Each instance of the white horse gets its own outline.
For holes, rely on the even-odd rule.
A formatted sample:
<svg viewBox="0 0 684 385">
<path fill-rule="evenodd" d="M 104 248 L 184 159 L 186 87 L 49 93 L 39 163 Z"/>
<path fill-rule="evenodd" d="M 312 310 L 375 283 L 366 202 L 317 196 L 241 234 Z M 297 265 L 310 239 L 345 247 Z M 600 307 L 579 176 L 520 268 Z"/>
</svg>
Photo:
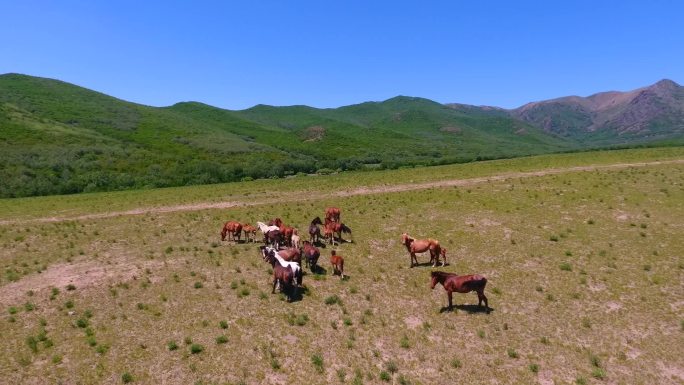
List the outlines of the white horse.
<svg viewBox="0 0 684 385">
<path fill-rule="evenodd" d="M 291 238 L 292 247 L 296 248 L 300 248 L 300 238 L 296 229 L 294 229 L 293 232 L 293 234 Z"/>
</svg>

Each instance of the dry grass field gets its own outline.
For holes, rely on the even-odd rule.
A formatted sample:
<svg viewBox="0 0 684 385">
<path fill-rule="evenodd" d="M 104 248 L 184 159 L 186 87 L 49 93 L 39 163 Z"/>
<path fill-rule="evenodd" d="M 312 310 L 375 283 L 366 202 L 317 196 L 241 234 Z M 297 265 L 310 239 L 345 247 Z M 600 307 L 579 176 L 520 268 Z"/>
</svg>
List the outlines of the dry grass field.
<svg viewBox="0 0 684 385">
<path fill-rule="evenodd" d="M 15 384 L 325 384 L 455 384 L 684 384 L 684 147 L 550 156 L 429 168 L 260 181 L 226 185 L 0 201 L 0 383 Z M 219 229 L 227 219 L 253 223 L 277 217 L 305 232 L 309 222 L 331 204 L 342 208 L 342 221 L 353 229 L 353 242 L 334 247 L 345 259 L 346 280 L 331 275 L 329 246 L 321 250 L 321 274 L 306 273 L 301 298 L 291 303 L 271 291 L 271 268 L 259 257 L 257 244 L 220 242 Z M 448 266 L 437 269 L 460 274 L 480 273 L 488 277 L 489 314 L 478 310 L 476 294 L 453 294 L 457 309 L 446 311 L 447 296 L 441 286 L 430 291 L 428 256 L 417 257 L 423 265 L 409 269 L 409 256 L 399 241 L 402 231 L 417 237 L 436 237 L 448 250 Z M 600 168 L 571 169 L 596 163 Z"/>
</svg>

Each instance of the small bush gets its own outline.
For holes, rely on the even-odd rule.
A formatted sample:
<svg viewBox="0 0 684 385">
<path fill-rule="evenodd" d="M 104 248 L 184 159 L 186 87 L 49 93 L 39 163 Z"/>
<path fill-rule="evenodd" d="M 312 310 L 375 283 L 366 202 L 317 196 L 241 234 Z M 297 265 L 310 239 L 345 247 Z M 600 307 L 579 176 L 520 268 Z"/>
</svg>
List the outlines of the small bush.
<svg viewBox="0 0 684 385">
<path fill-rule="evenodd" d="M 77 326 L 80 328 L 85 328 L 88 326 L 88 322 L 87 319 L 81 318 L 79 318 L 76 322 L 76 326 Z"/>
<path fill-rule="evenodd" d="M 223 320 L 219 322 L 219 324 L 220 328 L 225 329 L 227 329 L 229 325 L 228 325 L 227 321 Z"/>
<path fill-rule="evenodd" d="M 30 336 L 26 338 L 26 343 L 29 347 L 30 349 L 33 353 L 37 353 L 38 351 L 38 341 L 34 336 Z"/>
<path fill-rule="evenodd" d="M 511 358 L 517 359 L 519 355 L 518 354 L 514 349 L 510 348 L 507 351 L 508 356 Z"/>
<path fill-rule="evenodd" d="M 342 305 L 342 301 L 337 295 L 334 295 L 330 296 L 325 299 L 325 303 L 326 305 L 330 305 L 337 304 Z"/>
<path fill-rule="evenodd" d="M 200 282 L 198 281 L 194 283 L 194 287 L 195 289 L 199 289 L 203 287 L 203 284 Z"/>
<path fill-rule="evenodd" d="M 311 356 L 311 362 L 315 369 L 318 373 L 323 373 L 324 371 L 324 365 L 323 358 L 320 354 L 316 353 Z"/>
<path fill-rule="evenodd" d="M 455 358 L 451 360 L 450 364 L 452 368 L 456 368 L 457 369 L 462 367 L 462 364 L 460 360 L 456 358 Z"/>
<path fill-rule="evenodd" d="M 17 313 L 18 313 L 19 309 L 13 306 L 10 306 L 8 309 L 8 313 L 11 315 L 13 315 Z"/>
<path fill-rule="evenodd" d="M 128 372 L 126 372 L 122 374 L 121 378 L 123 383 L 130 383 L 134 381 L 134 379 L 132 375 Z"/>
<path fill-rule="evenodd" d="M 76 290 L 76 286 L 72 284 L 70 284 L 66 286 L 66 290 L 69 291 L 71 291 Z"/>
<path fill-rule="evenodd" d="M 389 373 L 385 371 L 381 371 L 379 376 L 381 380 L 385 382 L 389 382 L 391 379 L 391 377 Z"/>
<path fill-rule="evenodd" d="M 65 307 L 68 309 L 72 309 L 74 306 L 74 302 L 71 300 L 69 300 L 65 302 Z"/>
<path fill-rule="evenodd" d="M 559 237 L 555 235 L 551 235 L 553 236 L 550 236 L 549 240 L 554 242 L 558 242 L 559 241 Z"/>
<path fill-rule="evenodd" d="M 560 269 L 563 271 L 572 271 L 572 267 L 570 263 L 566 262 L 564 262 L 560 264 Z"/>
<path fill-rule="evenodd" d="M 392 374 L 396 373 L 398 371 L 398 367 L 396 363 L 394 361 L 390 360 L 385 363 L 385 367 L 387 371 L 388 371 Z"/>
<path fill-rule="evenodd" d="M 538 364 L 534 363 L 533 363 L 529 365 L 529 369 L 532 373 L 536 373 L 535 374 L 539 372 L 540 366 Z"/>
<path fill-rule="evenodd" d="M 405 349 L 411 348 L 410 347 L 410 343 L 408 337 L 405 335 L 403 335 L 400 341 L 400 346 Z"/>
<path fill-rule="evenodd" d="M 190 347 L 190 352 L 193 354 L 197 354 L 203 351 L 204 349 L 204 347 L 202 345 L 198 344 L 192 344 Z"/>
<path fill-rule="evenodd" d="M 216 338 L 216 343 L 219 344 L 224 344 L 228 342 L 228 337 L 224 335 L 221 335 Z"/>
<path fill-rule="evenodd" d="M 601 380 L 605 379 L 606 375 L 606 373 L 604 369 L 599 367 L 595 367 L 592 371 L 592 376 L 597 379 Z"/>
<path fill-rule="evenodd" d="M 178 349 L 178 346 L 176 342 L 172 340 L 167 343 L 167 347 L 169 351 L 173 351 Z"/>
<path fill-rule="evenodd" d="M 51 360 L 53 364 L 60 364 L 62 361 L 62 356 L 58 354 L 54 354 L 56 355 L 53 355 Z"/>
</svg>

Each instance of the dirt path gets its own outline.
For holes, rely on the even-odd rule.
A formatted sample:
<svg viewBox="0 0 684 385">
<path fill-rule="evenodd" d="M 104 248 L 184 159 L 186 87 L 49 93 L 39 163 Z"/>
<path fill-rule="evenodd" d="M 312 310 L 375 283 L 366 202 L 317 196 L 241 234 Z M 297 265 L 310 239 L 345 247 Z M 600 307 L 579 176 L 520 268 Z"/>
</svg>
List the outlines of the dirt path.
<svg viewBox="0 0 684 385">
<path fill-rule="evenodd" d="M 401 192 L 436 188 L 460 186 L 469 186 L 494 181 L 500 181 L 511 179 L 527 178 L 576 172 L 623 169 L 634 167 L 640 167 L 669 164 L 684 164 L 684 159 L 676 159 L 672 160 L 647 162 L 624 163 L 556 168 L 527 172 L 513 172 L 473 178 L 461 179 L 451 179 L 432 182 L 405 184 L 400 184 L 389 186 L 366 187 L 329 193 L 304 193 L 296 191 L 285 193 L 281 197 L 266 199 L 251 199 L 247 201 L 203 202 L 194 204 L 139 208 L 122 211 L 116 211 L 68 217 L 46 217 L 23 220 L 0 220 L 0 225 L 9 225 L 27 223 L 43 223 L 110 218 L 114 217 L 140 215 L 150 213 L 167 213 L 204 210 L 211 209 L 225 209 L 235 207 L 242 207 L 291 202 L 318 200 L 333 197 L 345 197 L 386 193 L 391 192 Z"/>
</svg>

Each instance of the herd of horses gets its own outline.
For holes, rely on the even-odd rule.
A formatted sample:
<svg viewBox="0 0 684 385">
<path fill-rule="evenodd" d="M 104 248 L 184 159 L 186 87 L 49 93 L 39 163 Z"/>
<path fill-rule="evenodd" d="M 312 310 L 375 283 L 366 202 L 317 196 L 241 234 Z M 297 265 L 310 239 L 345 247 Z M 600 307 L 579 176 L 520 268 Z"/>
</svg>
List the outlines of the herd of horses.
<svg viewBox="0 0 684 385">
<path fill-rule="evenodd" d="M 301 265 L 302 258 L 312 273 L 318 271 L 318 261 L 320 254 L 319 246 L 325 247 L 325 242 L 331 244 L 354 241 L 345 241 L 341 234 L 352 234 L 351 229 L 340 221 L 342 211 L 336 207 L 328 207 L 325 211 L 324 222 L 318 216 L 312 220 L 308 228 L 309 239 L 302 242 L 296 228 L 286 225 L 279 217 L 267 222 L 257 222 L 257 227 L 235 221 L 226 221 L 221 232 L 221 240 L 229 240 L 240 242 L 244 232 L 245 242 L 256 242 L 257 229 L 262 232 L 264 245 L 259 247 L 262 259 L 271 265 L 273 272 L 273 294 L 277 288 L 286 295 L 288 303 L 296 297 L 297 290 L 303 287 L 303 273 Z M 452 292 L 465 293 L 475 291 L 478 296 L 478 307 L 483 303 L 486 311 L 490 310 L 484 291 L 487 281 L 485 277 L 479 274 L 462 276 L 441 271 L 431 271 L 431 290 L 440 282 L 447 293 L 449 310 L 453 309 Z M 431 266 L 436 267 L 441 261 L 442 267 L 447 265 L 446 249 L 435 239 L 416 239 L 403 232 L 401 242 L 406 248 L 409 254 L 411 268 L 418 265 L 417 254 L 429 252 Z M 331 250 L 330 262 L 333 274 L 344 278 L 344 258 L 335 250 Z M 320 226 L 324 226 L 322 234 Z"/>
</svg>

